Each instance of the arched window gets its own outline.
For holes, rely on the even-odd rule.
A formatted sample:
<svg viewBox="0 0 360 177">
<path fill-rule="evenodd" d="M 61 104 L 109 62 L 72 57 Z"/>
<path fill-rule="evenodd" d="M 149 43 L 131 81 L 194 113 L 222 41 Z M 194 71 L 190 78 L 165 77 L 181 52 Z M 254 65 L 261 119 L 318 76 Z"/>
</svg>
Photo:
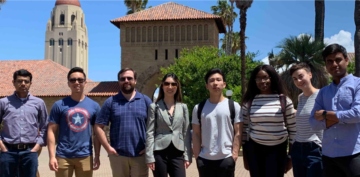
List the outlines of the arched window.
<svg viewBox="0 0 360 177">
<path fill-rule="evenodd" d="M 81 19 L 81 27 L 83 27 L 83 22 L 84 24 L 83 16 Z"/>
<path fill-rule="evenodd" d="M 70 37 L 68 40 L 68 46 L 72 46 L 72 39 Z"/>
<path fill-rule="evenodd" d="M 52 28 L 54 25 L 54 16 L 52 16 L 51 18 Z"/>
<path fill-rule="evenodd" d="M 136 34 L 137 32 L 136 36 L 137 34 L 136 41 L 136 42 L 140 42 L 141 38 L 141 31 L 140 27 L 137 27 L 137 31 Z"/>
<path fill-rule="evenodd" d="M 170 41 L 174 41 L 174 26 L 170 26 Z"/>
<path fill-rule="evenodd" d="M 62 14 L 60 16 L 60 25 L 64 25 L 65 21 L 65 16 L 66 15 Z"/>
<path fill-rule="evenodd" d="M 203 38 L 203 32 L 202 25 L 199 25 L 198 28 L 198 40 L 202 40 Z"/>
<path fill-rule="evenodd" d="M 162 42 L 163 40 L 163 28 L 161 25 L 159 28 L 159 42 Z"/>
<path fill-rule="evenodd" d="M 85 45 L 85 50 L 87 50 L 87 46 L 88 47 L 86 42 Z"/>
<path fill-rule="evenodd" d="M 84 42 L 82 40 L 82 48 L 84 48 Z"/>
<path fill-rule="evenodd" d="M 130 29 L 128 26 L 126 29 L 126 42 L 130 42 Z"/>
<path fill-rule="evenodd" d="M 208 40 L 208 25 L 204 25 L 204 40 Z"/>
<path fill-rule="evenodd" d="M 131 30 L 131 42 L 135 42 L 135 27 L 132 27 Z"/>
<path fill-rule="evenodd" d="M 165 26 L 164 29 L 164 41 L 168 41 L 168 37 L 169 33 L 168 30 L 168 26 Z"/>
<path fill-rule="evenodd" d="M 185 25 L 181 26 L 181 41 L 185 41 L 185 26 L 183 26 Z"/>
<path fill-rule="evenodd" d="M 73 25 L 73 23 L 75 20 L 75 15 L 71 15 L 71 25 Z"/>
<path fill-rule="evenodd" d="M 157 27 L 155 27 L 157 26 L 153 27 L 153 41 L 156 42 L 157 42 Z"/>
<path fill-rule="evenodd" d="M 152 40 L 152 35 L 151 28 L 149 25 L 148 30 L 148 42 L 151 42 Z"/>
<path fill-rule="evenodd" d="M 55 43 L 54 39 L 50 39 L 50 46 L 54 46 L 54 42 Z"/>
<path fill-rule="evenodd" d="M 187 27 L 187 41 L 191 41 L 191 27 L 189 24 Z"/>
<path fill-rule="evenodd" d="M 175 39 L 176 41 L 180 41 L 180 27 L 181 26 L 177 25 L 175 31 Z"/>
<path fill-rule="evenodd" d="M 78 41 L 79 48 L 81 43 L 80 40 L 80 38 Z"/>
<path fill-rule="evenodd" d="M 146 27 L 143 27 L 142 30 L 142 42 L 146 42 Z"/>
<path fill-rule="evenodd" d="M 193 25 L 193 29 L 192 36 L 193 34 L 192 38 L 193 40 L 197 40 L 197 29 L 196 25 Z"/>
<path fill-rule="evenodd" d="M 60 38 L 59 41 L 59 46 L 63 46 L 63 39 Z"/>
</svg>

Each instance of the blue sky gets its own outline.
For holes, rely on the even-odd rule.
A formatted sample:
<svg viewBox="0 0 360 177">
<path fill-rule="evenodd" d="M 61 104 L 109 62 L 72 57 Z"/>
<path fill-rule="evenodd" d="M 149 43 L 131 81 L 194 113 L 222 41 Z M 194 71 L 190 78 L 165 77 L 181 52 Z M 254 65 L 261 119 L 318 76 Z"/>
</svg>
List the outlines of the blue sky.
<svg viewBox="0 0 360 177">
<path fill-rule="evenodd" d="M 267 53 L 274 49 L 274 52 L 280 51 L 274 47 L 283 39 L 292 35 L 297 36 L 303 33 L 314 34 L 315 16 L 314 0 L 300 1 L 289 0 L 283 1 L 273 1 L 275 0 L 262 1 L 254 0 L 252 7 L 248 10 L 246 36 L 250 39 L 246 40 L 247 50 L 253 52 L 260 52 L 256 59 L 266 61 Z M 39 1 L 21 0 L 9 0 L 6 4 L 1 7 L 0 16 L 0 60 L 25 60 L 44 59 L 44 47 L 46 24 L 56 0 L 43 0 Z M 88 28 L 89 46 L 89 78 L 95 81 L 109 81 L 116 80 L 117 73 L 120 69 L 120 54 L 121 49 L 119 43 L 119 29 L 110 23 L 110 20 L 120 17 L 125 16 L 127 11 L 123 1 L 108 1 L 104 0 L 100 1 L 93 0 L 89 1 L 80 1 L 85 15 L 85 22 Z M 355 29 L 354 18 L 354 10 L 355 4 L 354 0 L 330 1 L 325 1 L 325 41 L 329 43 L 337 42 L 345 46 L 349 52 L 354 52 L 353 37 Z M 216 4 L 216 0 L 206 1 L 182 1 L 174 0 L 174 2 L 181 4 L 211 13 L 210 7 Z M 148 6 L 155 6 L 169 1 L 149 0 Z M 234 30 L 239 32 L 240 28 L 238 19 L 234 25 Z M 240 11 L 235 9 L 237 13 Z"/>
</svg>

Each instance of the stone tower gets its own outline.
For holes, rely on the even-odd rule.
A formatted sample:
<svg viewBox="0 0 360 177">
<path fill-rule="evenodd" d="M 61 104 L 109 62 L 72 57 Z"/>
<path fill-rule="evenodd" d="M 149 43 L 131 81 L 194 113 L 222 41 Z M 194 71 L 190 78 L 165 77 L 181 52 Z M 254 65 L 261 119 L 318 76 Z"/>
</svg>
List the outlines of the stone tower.
<svg viewBox="0 0 360 177">
<path fill-rule="evenodd" d="M 139 12 L 115 19 L 110 21 L 120 29 L 121 63 L 121 68 L 130 67 L 137 71 L 138 75 L 137 82 L 137 90 L 148 95 L 151 99 L 156 89 L 155 84 L 160 84 L 159 77 L 163 77 L 159 68 L 168 66 L 174 63 L 176 58 L 180 58 L 180 52 L 185 48 L 191 48 L 197 46 L 210 46 L 219 47 L 219 33 L 224 33 L 226 29 L 221 17 L 176 3 L 169 2 Z"/>
<path fill-rule="evenodd" d="M 87 29 L 85 23 L 85 16 L 81 8 L 79 0 L 56 0 L 55 6 L 52 11 L 50 18 L 47 23 L 46 31 L 45 44 L 45 59 L 50 59 L 70 69 L 75 66 L 83 68 L 86 74 L 88 73 L 88 40 Z"/>
</svg>

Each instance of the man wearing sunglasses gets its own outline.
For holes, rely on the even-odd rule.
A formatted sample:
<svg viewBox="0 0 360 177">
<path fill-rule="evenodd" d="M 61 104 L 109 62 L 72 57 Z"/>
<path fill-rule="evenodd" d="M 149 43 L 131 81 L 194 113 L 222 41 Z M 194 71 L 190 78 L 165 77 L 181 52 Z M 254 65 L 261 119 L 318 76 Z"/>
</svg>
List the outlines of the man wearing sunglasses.
<svg viewBox="0 0 360 177">
<path fill-rule="evenodd" d="M 118 78 L 121 91 L 118 94 L 107 99 L 101 109 L 95 125 L 95 131 L 101 143 L 109 154 L 109 158 L 112 170 L 113 177 L 148 177 L 148 167 L 146 166 L 144 151 L 145 153 L 146 132 L 147 108 L 152 102 L 150 98 L 140 93 L 135 90 L 137 73 L 131 68 L 124 68 L 118 74 Z M 104 126 L 108 126 L 111 121 L 110 130 L 110 145 L 108 142 L 104 130 L 103 131 Z"/>
<path fill-rule="evenodd" d="M 49 160 L 50 158 L 49 166 L 52 171 L 55 171 L 56 177 L 72 177 L 75 170 L 75 177 L 91 177 L 93 173 L 93 170 L 97 170 L 100 165 L 99 155 L 100 151 L 100 144 L 97 137 L 92 138 L 92 130 L 91 129 L 95 122 L 96 117 L 100 109 L 99 104 L 84 95 L 84 90 L 86 83 L 86 76 L 82 68 L 76 67 L 70 70 L 67 77 L 68 81 L 68 85 L 71 90 L 71 95 L 54 103 L 49 116 L 48 137 Z M 58 141 L 55 154 L 55 132 L 59 131 Z M 94 140 L 95 155 L 93 158 L 92 145 L 92 139 Z"/>
<path fill-rule="evenodd" d="M 17 71 L 13 75 L 13 84 L 15 88 L 15 91 L 13 95 L 0 99 L 0 124 L 3 123 L 3 129 L 0 135 L 0 146 L 1 150 L 0 157 L 0 177 L 35 177 L 37 172 L 38 162 L 37 151 L 46 144 L 44 137 L 47 125 L 47 110 L 43 100 L 32 95 L 28 92 L 32 83 L 32 74 L 26 70 L 22 69 Z"/>
</svg>

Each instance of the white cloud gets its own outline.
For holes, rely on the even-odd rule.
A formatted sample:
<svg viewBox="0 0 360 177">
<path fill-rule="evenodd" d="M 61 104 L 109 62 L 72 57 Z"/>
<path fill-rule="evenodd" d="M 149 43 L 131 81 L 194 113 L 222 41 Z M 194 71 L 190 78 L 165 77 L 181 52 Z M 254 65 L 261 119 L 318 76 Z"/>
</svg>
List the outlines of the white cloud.
<svg viewBox="0 0 360 177">
<path fill-rule="evenodd" d="M 348 52 L 353 53 L 354 51 L 354 41 L 352 39 L 352 35 L 351 33 L 347 31 L 341 30 L 339 33 L 334 35 L 329 38 L 325 38 L 324 41 L 325 43 L 330 44 L 337 43 L 345 47 L 347 51 Z"/>
<path fill-rule="evenodd" d="M 266 57 L 260 61 L 263 62 L 265 64 L 269 64 L 269 60 L 268 57 Z"/>
<path fill-rule="evenodd" d="M 299 38 L 302 36 L 307 35 L 309 34 L 303 33 L 299 35 L 296 37 Z M 315 40 L 314 39 L 312 36 L 310 39 L 311 42 Z"/>
</svg>

